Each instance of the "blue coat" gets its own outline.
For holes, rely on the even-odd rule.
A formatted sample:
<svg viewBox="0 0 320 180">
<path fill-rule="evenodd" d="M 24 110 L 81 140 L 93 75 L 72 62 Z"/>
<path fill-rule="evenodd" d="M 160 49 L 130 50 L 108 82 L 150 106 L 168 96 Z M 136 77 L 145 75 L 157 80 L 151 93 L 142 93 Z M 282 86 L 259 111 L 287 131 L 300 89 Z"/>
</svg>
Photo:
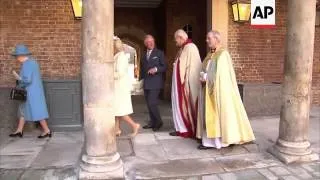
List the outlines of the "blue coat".
<svg viewBox="0 0 320 180">
<path fill-rule="evenodd" d="M 144 79 L 144 86 L 143 86 L 145 90 L 151 90 L 162 89 L 164 85 L 164 77 L 167 67 L 167 66 L 164 54 L 161 50 L 154 48 L 156 49 L 153 49 L 150 55 L 149 59 L 147 59 L 146 54 L 143 55 L 141 59 L 140 72 L 140 79 Z M 149 75 L 148 72 L 151 68 L 153 68 L 156 67 L 157 69 L 157 73 L 153 75 Z"/>
<path fill-rule="evenodd" d="M 20 72 L 20 77 L 23 79 L 19 81 L 19 86 L 26 89 L 27 93 L 27 101 L 22 104 L 24 117 L 26 121 L 38 121 L 46 119 L 49 117 L 45 98 L 44 92 L 39 66 L 37 62 L 33 59 L 30 57 L 24 62 L 23 63 Z"/>
</svg>

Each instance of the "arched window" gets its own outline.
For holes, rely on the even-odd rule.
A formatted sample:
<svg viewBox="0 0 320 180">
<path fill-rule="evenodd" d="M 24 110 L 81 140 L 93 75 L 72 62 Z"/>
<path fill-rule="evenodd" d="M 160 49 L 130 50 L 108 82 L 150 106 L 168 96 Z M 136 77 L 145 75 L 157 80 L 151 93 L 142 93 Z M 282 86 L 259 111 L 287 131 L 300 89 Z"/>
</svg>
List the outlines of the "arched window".
<svg viewBox="0 0 320 180">
<path fill-rule="evenodd" d="M 188 24 L 184 26 L 183 29 L 188 35 L 189 39 L 192 39 L 192 26 L 189 24 Z"/>
</svg>

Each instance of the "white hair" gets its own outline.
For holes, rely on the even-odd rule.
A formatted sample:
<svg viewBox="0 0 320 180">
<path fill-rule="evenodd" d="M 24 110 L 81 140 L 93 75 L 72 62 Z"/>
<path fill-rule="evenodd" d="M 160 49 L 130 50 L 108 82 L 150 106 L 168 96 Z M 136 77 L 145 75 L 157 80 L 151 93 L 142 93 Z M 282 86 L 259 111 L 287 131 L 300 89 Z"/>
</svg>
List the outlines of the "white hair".
<svg viewBox="0 0 320 180">
<path fill-rule="evenodd" d="M 147 34 L 146 36 L 145 34 L 144 41 L 147 41 L 145 40 L 150 39 L 155 40 L 153 36 L 151 34 Z"/>
<path fill-rule="evenodd" d="M 184 30 L 180 29 L 179 29 L 175 32 L 174 37 L 180 37 L 185 40 L 189 39 L 188 38 L 188 35 L 187 34 Z"/>
<path fill-rule="evenodd" d="M 211 30 L 207 33 L 210 34 L 212 34 L 215 39 L 220 43 L 221 41 L 221 33 L 220 35 L 219 31 L 215 30 Z"/>
<path fill-rule="evenodd" d="M 118 52 L 124 50 L 124 46 L 120 38 L 116 36 L 113 37 L 114 44 L 114 48 L 115 52 Z"/>
</svg>

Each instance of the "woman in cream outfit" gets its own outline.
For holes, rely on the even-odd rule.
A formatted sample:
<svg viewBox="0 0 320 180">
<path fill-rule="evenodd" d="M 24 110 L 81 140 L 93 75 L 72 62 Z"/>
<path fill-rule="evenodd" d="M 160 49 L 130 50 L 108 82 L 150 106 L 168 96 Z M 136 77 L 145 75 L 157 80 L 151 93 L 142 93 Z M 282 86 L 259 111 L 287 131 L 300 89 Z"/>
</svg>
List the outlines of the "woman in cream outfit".
<svg viewBox="0 0 320 180">
<path fill-rule="evenodd" d="M 132 128 L 133 132 L 130 136 L 134 136 L 137 134 L 140 127 L 140 124 L 137 123 L 133 121 L 133 120 L 129 115 L 133 113 L 133 111 L 131 99 L 131 90 L 129 74 L 128 73 L 129 61 L 128 57 L 123 50 L 123 46 L 122 42 L 118 37 L 114 37 L 114 48 L 115 70 L 114 74 L 115 80 L 115 104 L 116 126 L 116 133 L 119 137 L 121 135 L 121 131 L 119 121 L 121 119 L 126 121 Z"/>
</svg>

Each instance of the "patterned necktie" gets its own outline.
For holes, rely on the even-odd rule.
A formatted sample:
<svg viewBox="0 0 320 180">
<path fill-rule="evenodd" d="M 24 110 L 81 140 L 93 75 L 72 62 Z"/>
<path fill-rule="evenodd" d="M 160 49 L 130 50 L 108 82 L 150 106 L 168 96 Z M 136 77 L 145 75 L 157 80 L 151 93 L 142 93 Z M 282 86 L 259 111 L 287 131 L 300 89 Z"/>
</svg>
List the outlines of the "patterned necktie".
<svg viewBox="0 0 320 180">
<path fill-rule="evenodd" d="M 151 54 L 151 50 L 148 50 L 147 53 L 147 59 L 148 61 Z"/>
</svg>

